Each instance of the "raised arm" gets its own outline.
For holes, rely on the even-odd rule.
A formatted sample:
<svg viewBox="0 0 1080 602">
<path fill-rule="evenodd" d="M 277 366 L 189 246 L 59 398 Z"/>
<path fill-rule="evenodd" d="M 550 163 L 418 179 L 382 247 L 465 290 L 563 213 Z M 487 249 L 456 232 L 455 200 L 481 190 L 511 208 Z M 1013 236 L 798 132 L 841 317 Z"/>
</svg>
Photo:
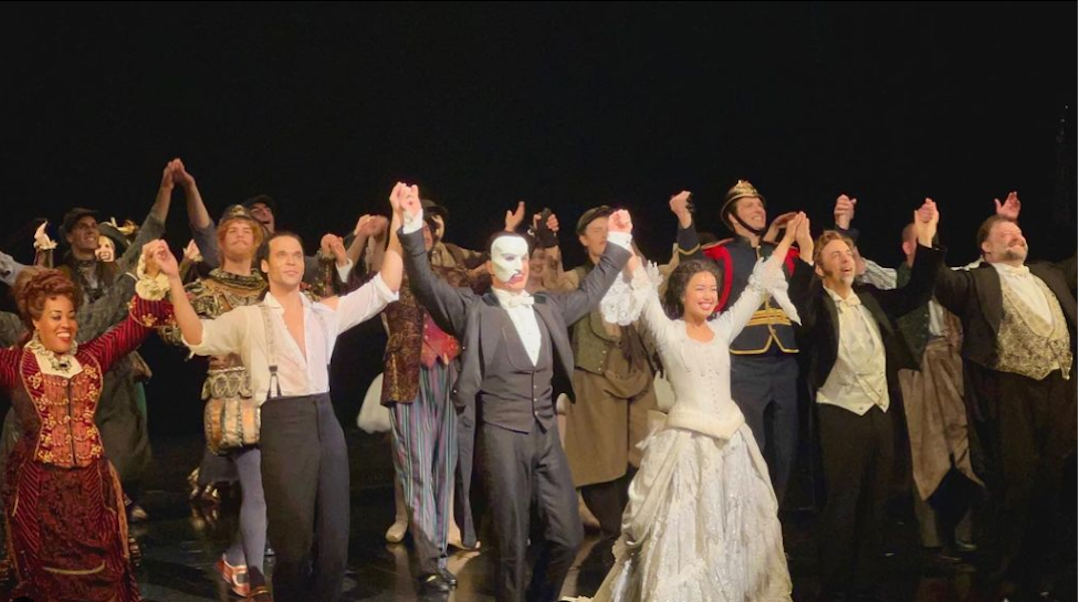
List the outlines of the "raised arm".
<svg viewBox="0 0 1080 602">
<path fill-rule="evenodd" d="M 939 215 L 936 205 L 931 199 L 927 198 L 922 207 L 914 212 L 914 226 L 918 244 L 916 249 L 912 271 L 911 280 L 903 287 L 882 292 L 877 298 L 883 309 L 891 318 L 898 318 L 917 309 L 929 302 L 933 294 L 935 282 L 940 272 L 950 270 L 940 270 L 943 260 L 943 252 L 932 248 L 934 238 L 936 234 Z"/>
<path fill-rule="evenodd" d="M 332 263 L 335 286 L 346 283 L 355 265 L 348 255 L 343 238 L 333 233 L 326 233 L 320 241 L 320 250 L 316 257 L 320 260 L 320 264 L 327 260 Z"/>
<path fill-rule="evenodd" d="M 228 312 L 214 320 L 200 320 L 189 299 L 183 283 L 179 276 L 179 269 L 175 257 L 163 241 L 158 241 L 148 253 L 153 255 L 162 274 L 166 277 L 175 317 L 176 324 L 183 338 L 183 342 L 197 355 L 223 355 L 242 352 L 247 332 L 247 322 L 243 312 L 238 309 Z"/>
<path fill-rule="evenodd" d="M 550 213 L 545 220 L 542 214 L 534 214 L 532 232 L 543 253 L 544 269 L 541 281 L 545 290 L 549 292 L 563 292 L 576 289 L 580 283 L 575 272 L 565 272 L 558 240 L 559 223 L 556 214 Z"/>
<path fill-rule="evenodd" d="M 179 159 L 174 159 L 165 167 L 155 202 L 139 230 L 134 241 L 117 263 L 118 268 L 123 272 L 131 272 L 135 270 L 142 252 L 143 246 L 154 240 L 161 239 L 165 232 L 165 222 L 171 203 L 171 198 L 175 183 L 175 173 L 180 163 Z"/>
<path fill-rule="evenodd" d="M 136 349 L 155 328 L 172 320 L 172 306 L 164 299 L 165 289 L 156 290 L 152 287 L 139 286 L 128 308 L 127 317 L 115 327 L 82 345 L 81 350 L 95 358 L 105 372 L 118 360 Z M 164 245 L 164 241 L 152 241 L 146 244 L 144 255 L 147 259 L 147 275 L 151 281 L 157 274 L 157 264 L 152 258 L 159 246 Z"/>
<path fill-rule="evenodd" d="M 676 238 L 679 256 L 682 261 L 705 258 L 700 245 L 697 231 L 693 223 L 693 217 L 690 207 L 691 192 L 683 191 L 671 197 L 669 201 L 669 207 L 678 219 L 679 223 Z"/>
<path fill-rule="evenodd" d="M 557 304 L 566 324 L 573 324 L 597 307 L 601 300 L 631 256 L 632 234 L 632 222 L 629 213 L 623 209 L 612 214 L 609 218 L 609 231 L 607 245 L 598 265 L 584 278 L 576 290 L 549 295 L 551 299 Z"/>
<path fill-rule="evenodd" d="M 645 272 L 640 255 L 636 253 L 627 261 L 626 270 L 632 277 L 631 289 L 636 291 L 644 286 L 649 289 L 645 295 L 639 322 L 661 349 L 671 347 L 678 336 L 678 326 L 676 322 L 669 318 L 662 305 L 656 285 L 649 278 Z"/>
<path fill-rule="evenodd" d="M 377 242 L 384 241 L 390 228 L 390 223 L 385 216 L 377 215 L 365 215 L 360 217 L 354 230 L 354 237 L 347 250 L 347 256 L 354 264 L 354 271 L 359 268 L 361 260 L 369 246 L 369 241 L 373 240 Z M 379 257 L 372 257 L 371 265 L 381 265 L 385 244 L 380 248 L 376 243 L 376 249 L 373 253 Z"/>
<path fill-rule="evenodd" d="M 395 211 L 391 227 L 393 231 L 378 274 L 358 289 L 342 297 L 324 300 L 323 303 L 337 309 L 339 318 L 339 334 L 378 314 L 390 303 L 398 300 L 404 270 L 402 256 L 402 251 L 397 232 L 398 226 L 401 220 L 400 211 Z M 415 197 L 415 206 L 419 208 L 419 199 L 417 187 L 405 187 L 399 184 L 392 194 L 392 203 L 401 204 L 406 196 Z"/>
<path fill-rule="evenodd" d="M 88 340 L 99 336 L 125 318 L 129 313 L 128 304 L 135 292 L 136 279 L 129 273 L 123 273 L 112 286 L 108 287 L 103 297 L 91 303 L 81 306 L 77 312 L 76 316 L 79 326 L 78 339 L 83 340 Z"/>
<path fill-rule="evenodd" d="M 858 252 L 858 246 L 853 253 L 855 253 L 857 266 L 856 271 L 856 282 L 870 285 L 882 290 L 887 290 L 897 288 L 898 277 L 897 270 L 893 268 L 888 268 L 884 267 L 872 260 L 861 257 Z"/>
<path fill-rule="evenodd" d="M 28 266 L 18 262 L 11 256 L 0 251 L 0 281 L 13 288 L 17 275 Z"/>
<path fill-rule="evenodd" d="M 797 243 L 800 249 L 800 257 L 795 263 L 794 271 L 789 281 L 789 296 L 798 312 L 800 317 L 802 329 L 809 332 L 814 328 L 821 312 L 826 311 L 821 306 L 822 295 L 820 294 L 821 284 L 816 275 L 813 267 L 814 241 L 810 232 L 810 220 L 807 218 L 802 221 L 795 233 Z M 806 255 L 812 259 L 805 259 Z"/>
<path fill-rule="evenodd" d="M 200 308 L 204 310 L 209 305 L 214 301 L 209 298 L 205 298 L 200 303 L 200 299 L 204 294 L 206 289 L 201 279 L 197 279 L 185 285 L 185 292 L 184 297 L 194 307 L 197 303 L 201 307 L 195 309 L 197 316 L 200 312 Z M 161 326 L 158 330 L 159 337 L 166 343 L 174 346 L 187 348 L 183 335 L 178 323 L 173 323 Z M 171 297 L 175 299 L 175 293 Z M 176 304 L 174 300 L 174 308 Z"/>
<path fill-rule="evenodd" d="M 397 232 L 402 246 L 405 269 L 408 275 L 410 288 L 416 297 L 430 313 L 435 322 L 445 331 L 458 337 L 463 336 L 469 307 L 476 295 L 467 289 L 455 288 L 433 273 L 425 247 L 422 230 L 423 214 L 419 204 L 414 206 L 411 202 L 400 208 L 402 226 Z"/>
<path fill-rule="evenodd" d="M 186 206 L 193 239 L 204 262 L 212 268 L 219 267 L 219 251 L 217 241 L 217 234 L 215 224 L 206 207 L 194 177 L 187 171 L 182 161 L 177 159 L 173 163 L 174 167 L 173 174 L 174 183 L 182 188 L 185 194 Z"/>
<path fill-rule="evenodd" d="M 770 294 L 786 296 L 787 282 L 782 269 L 782 265 L 800 229 L 804 227 L 809 230 L 809 219 L 802 213 L 797 213 L 786 221 L 785 233 L 768 260 L 764 264 L 755 267 L 748 284 L 734 304 L 716 319 L 715 329 L 727 337 L 728 344 L 734 340 L 753 316 L 765 298 Z"/>
</svg>

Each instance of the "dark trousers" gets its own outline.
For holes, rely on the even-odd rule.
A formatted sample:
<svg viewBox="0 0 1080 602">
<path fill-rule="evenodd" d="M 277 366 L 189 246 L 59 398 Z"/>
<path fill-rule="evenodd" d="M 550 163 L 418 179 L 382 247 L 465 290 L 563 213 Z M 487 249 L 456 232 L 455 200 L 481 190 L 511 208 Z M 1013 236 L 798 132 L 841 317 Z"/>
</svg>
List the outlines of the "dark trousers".
<svg viewBox="0 0 1080 602">
<path fill-rule="evenodd" d="M 1060 552 L 1067 558 L 1076 547 L 1075 532 L 1058 522 L 1065 468 L 1077 452 L 1077 388 L 1075 374 L 1067 381 L 1056 371 L 1039 381 L 1019 375 L 989 370 L 969 363 L 965 367 L 973 419 L 969 421 L 979 442 L 976 468 L 987 484 L 991 494 L 990 531 L 996 535 L 1000 563 L 997 578 L 1027 586 L 1037 586 L 1040 577 L 1052 575 L 1055 570 L 1049 553 Z M 1069 515 L 1075 510 L 1064 509 Z"/>
<path fill-rule="evenodd" d="M 592 550 L 589 560 L 599 562 L 609 567 L 615 561 L 611 549 L 621 533 L 622 516 L 628 502 L 628 488 L 637 470 L 629 466 L 626 474 L 618 479 L 609 482 L 583 486 L 581 490 L 583 501 L 600 523 L 601 537 Z"/>
<path fill-rule="evenodd" d="M 873 589 L 876 570 L 882 555 L 882 540 L 881 531 L 894 463 L 894 417 L 875 406 L 862 416 L 832 405 L 820 404 L 818 410 L 823 469 L 827 496 L 819 527 L 819 572 L 824 590 L 828 592 L 868 592 Z"/>
<path fill-rule="evenodd" d="M 312 396 L 280 397 L 265 401 L 261 411 L 262 476 L 267 510 L 269 540 L 276 553 L 273 581 L 274 598 L 279 602 L 334 602 L 340 598 L 348 553 L 349 519 L 349 473 L 347 453 L 343 432 L 333 410 L 328 393 Z"/>
<path fill-rule="evenodd" d="M 472 508 L 471 496 L 474 462 L 474 455 L 476 436 L 476 404 L 471 402 L 457 414 L 457 466 L 454 477 L 454 503 L 453 507 L 454 519 L 460 529 L 462 542 L 465 546 L 474 547 L 477 541 L 476 530 Z"/>
<path fill-rule="evenodd" d="M 481 425 L 481 448 L 485 486 L 489 494 L 498 554 L 496 584 L 498 602 L 552 602 L 558 599 L 562 585 L 583 538 L 583 529 L 577 509 L 577 496 L 565 454 L 561 446 L 556 427 L 544 430 L 534 422 L 530 433 L 522 433 L 487 424 Z M 541 545 L 533 571 L 531 583 L 525 591 L 527 545 L 530 532 L 530 508 L 534 502 L 541 522 Z"/>
<path fill-rule="evenodd" d="M 797 380 L 799 371 L 795 355 L 771 351 L 761 355 L 731 355 L 731 387 L 732 397 L 742 412 L 768 465 L 772 483 L 778 502 L 782 505 L 787 485 L 793 470 L 798 442 L 799 425 Z"/>
</svg>

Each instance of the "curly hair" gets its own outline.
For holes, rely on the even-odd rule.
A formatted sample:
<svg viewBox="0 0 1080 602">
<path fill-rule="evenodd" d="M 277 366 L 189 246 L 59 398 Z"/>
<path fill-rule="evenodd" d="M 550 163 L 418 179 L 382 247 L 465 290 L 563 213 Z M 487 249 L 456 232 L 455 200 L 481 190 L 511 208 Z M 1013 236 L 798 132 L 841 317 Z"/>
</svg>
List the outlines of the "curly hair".
<svg viewBox="0 0 1080 602">
<path fill-rule="evenodd" d="M 718 285 L 723 281 L 723 275 L 719 266 L 711 260 L 696 259 L 680 263 L 670 275 L 663 305 L 668 316 L 673 319 L 681 318 L 685 311 L 683 303 L 687 287 L 692 278 L 698 273 L 707 272 L 714 276 Z M 708 319 L 713 319 L 719 314 L 714 312 Z"/>
<path fill-rule="evenodd" d="M 21 272 L 17 278 L 13 292 L 20 316 L 26 326 L 30 331 L 34 330 L 33 321 L 40 319 L 43 314 L 46 302 L 50 298 L 64 296 L 70 298 L 75 310 L 79 307 L 81 300 L 74 282 L 61 271 L 54 269 L 46 269 L 34 267 L 28 267 Z"/>
</svg>

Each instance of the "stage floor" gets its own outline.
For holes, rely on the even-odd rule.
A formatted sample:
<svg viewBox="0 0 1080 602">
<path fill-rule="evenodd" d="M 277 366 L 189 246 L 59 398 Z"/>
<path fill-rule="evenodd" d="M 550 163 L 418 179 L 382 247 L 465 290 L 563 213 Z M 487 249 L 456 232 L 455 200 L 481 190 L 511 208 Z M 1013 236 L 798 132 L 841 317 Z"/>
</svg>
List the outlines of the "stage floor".
<svg viewBox="0 0 1080 602">
<path fill-rule="evenodd" d="M 198 463 L 203 442 L 194 438 L 154 440 L 155 470 L 144 486 L 143 505 L 151 517 L 147 522 L 131 526 L 139 540 L 145 557 L 138 573 L 143 596 L 150 602 L 205 602 L 234 600 L 212 567 L 227 545 L 236 526 L 235 500 L 226 500 L 215 514 L 188 502 L 186 476 Z M 384 534 L 394 515 L 388 439 L 348 429 L 351 466 L 352 507 L 349 570 L 342 600 L 377 602 L 428 600 L 483 602 L 494 600 L 492 550 L 485 545 L 479 553 L 452 555 L 449 569 L 459 576 L 460 585 L 451 595 L 425 595 L 418 591 L 411 567 L 412 551 L 408 544 L 386 544 Z M 986 572 L 980 555 L 960 564 L 945 564 L 920 547 L 910 505 L 897 498 L 887 527 L 882 594 L 890 602 L 922 601 L 942 602 L 982 600 L 974 590 Z M 797 507 L 808 503 L 806 493 L 795 493 L 782 517 L 796 601 L 813 600 L 818 588 L 815 576 L 814 513 Z M 601 569 L 581 567 L 581 563 L 596 540 L 596 534 L 589 534 L 563 590 L 565 595 L 592 595 L 604 577 Z"/>
</svg>

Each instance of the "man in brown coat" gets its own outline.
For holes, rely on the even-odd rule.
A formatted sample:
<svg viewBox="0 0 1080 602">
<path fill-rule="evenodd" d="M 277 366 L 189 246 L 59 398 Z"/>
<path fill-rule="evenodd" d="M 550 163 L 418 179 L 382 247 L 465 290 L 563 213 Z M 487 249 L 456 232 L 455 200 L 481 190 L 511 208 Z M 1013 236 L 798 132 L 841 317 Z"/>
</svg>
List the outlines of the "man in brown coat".
<svg viewBox="0 0 1080 602">
<path fill-rule="evenodd" d="M 614 561 L 610 549 L 621 532 L 621 517 L 626 505 L 629 483 L 641 461 L 641 452 L 636 446 L 647 436 L 647 411 L 657 408 L 653 385 L 654 372 L 642 335 L 634 325 L 620 326 L 606 322 L 597 308 L 571 326 L 575 368 L 572 379 L 575 402 L 567 406 L 565 446 L 575 486 L 579 488 L 586 505 L 600 523 L 602 538 L 593 549 L 593 556 L 606 565 Z M 554 290 L 573 290 L 589 273 L 606 250 L 609 217 L 615 209 L 600 205 L 584 213 L 577 223 L 577 234 L 590 259 L 585 264 L 561 275 Z"/>
</svg>

